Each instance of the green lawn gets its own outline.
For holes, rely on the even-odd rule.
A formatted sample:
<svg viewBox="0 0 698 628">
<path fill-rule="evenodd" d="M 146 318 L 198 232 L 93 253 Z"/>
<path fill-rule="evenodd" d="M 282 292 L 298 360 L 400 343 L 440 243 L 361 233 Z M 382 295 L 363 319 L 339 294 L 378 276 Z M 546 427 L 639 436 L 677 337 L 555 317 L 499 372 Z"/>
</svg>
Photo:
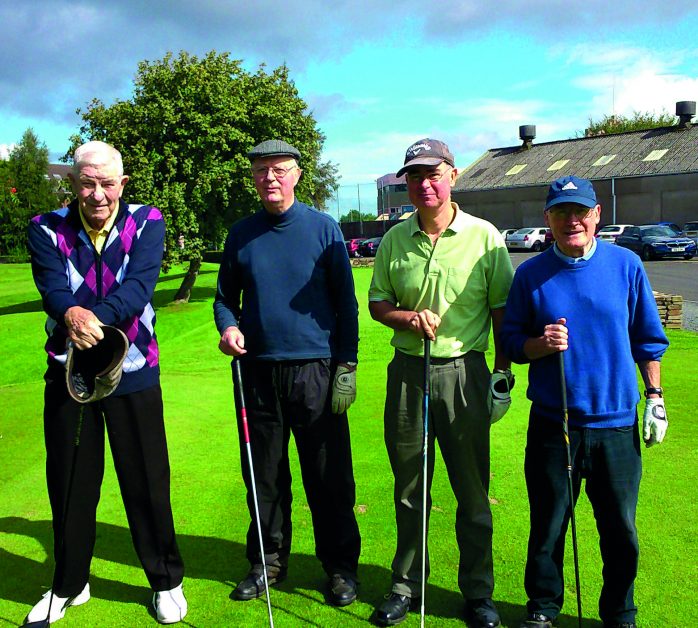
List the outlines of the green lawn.
<svg viewBox="0 0 698 628">
<path fill-rule="evenodd" d="M 236 442 L 228 359 L 219 353 L 211 309 L 217 268 L 205 264 L 188 306 L 169 305 L 183 274 L 175 272 L 162 276 L 156 296 L 165 411 L 171 460 L 174 514 L 186 568 L 185 590 L 191 607 L 185 623 L 195 626 L 264 626 L 267 622 L 265 601 L 233 602 L 227 598 L 232 586 L 247 572 L 243 543 L 248 521 Z M 0 386 L 0 625 L 17 625 L 50 582 L 52 570 L 50 513 L 45 485 L 42 424 L 43 320 L 41 305 L 26 265 L 0 265 L 0 339 L 3 355 Z M 363 540 L 360 601 L 342 610 L 326 606 L 323 596 L 324 574 L 314 556 L 310 517 L 300 482 L 293 448 L 295 537 L 288 579 L 271 593 L 276 626 L 362 626 L 390 586 L 390 567 L 395 542 L 391 475 L 382 439 L 382 408 L 390 332 L 369 319 L 366 296 L 372 270 L 358 267 L 355 273 L 361 316 L 359 398 L 350 411 L 357 492 L 357 514 Z M 644 451 L 644 473 L 638 518 L 641 540 L 641 564 L 636 589 L 640 626 L 656 628 L 696 625 L 696 595 L 698 588 L 698 508 L 696 504 L 698 436 L 693 391 L 697 379 L 698 333 L 671 331 L 672 346 L 662 364 L 670 426 L 665 444 Z M 522 465 L 528 406 L 525 395 L 526 368 L 515 367 L 518 378 L 512 411 L 492 429 L 492 498 L 495 527 L 495 595 L 505 626 L 517 626 L 524 612 L 523 569 L 527 542 L 528 512 Z M 98 535 L 91 580 L 93 599 L 87 605 L 70 610 L 60 625 L 113 627 L 155 625 L 147 607 L 150 592 L 133 550 L 113 470 L 109 460 L 98 515 Z M 427 590 L 427 625 L 461 625 L 462 603 L 456 584 L 457 555 L 453 528 L 455 505 L 442 462 L 437 459 L 430 530 L 432 573 Z M 594 520 L 584 495 L 578 507 L 578 531 L 585 626 L 601 626 L 596 618 L 601 569 Z M 576 627 L 574 579 L 569 549 L 567 602 L 558 626 Z M 410 616 L 403 626 L 418 626 L 419 613 Z"/>
</svg>

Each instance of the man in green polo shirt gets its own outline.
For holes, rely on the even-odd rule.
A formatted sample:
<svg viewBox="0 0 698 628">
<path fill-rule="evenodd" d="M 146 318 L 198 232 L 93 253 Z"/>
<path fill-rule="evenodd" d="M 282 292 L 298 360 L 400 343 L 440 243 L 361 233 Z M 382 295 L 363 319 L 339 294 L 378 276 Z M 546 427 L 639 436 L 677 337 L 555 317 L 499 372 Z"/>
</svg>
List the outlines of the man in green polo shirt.
<svg viewBox="0 0 698 628">
<path fill-rule="evenodd" d="M 513 384 L 509 361 L 499 350 L 498 333 L 513 275 L 511 262 L 502 237 L 492 224 L 463 212 L 451 200 L 451 190 L 458 176 L 453 156 L 444 142 L 425 138 L 409 147 L 398 177 L 405 175 L 409 196 L 417 210 L 411 217 L 387 232 L 378 250 L 369 295 L 371 317 L 394 330 L 392 341 L 396 354 L 389 365 L 384 418 L 385 441 L 395 481 L 397 548 L 392 565 L 392 591 L 373 615 L 379 625 L 393 625 L 402 621 L 421 594 L 421 542 L 423 421 L 424 337 L 431 339 L 428 487 L 433 476 L 434 442 L 437 438 L 457 501 L 456 534 L 460 554 L 458 582 L 466 604 L 466 618 L 472 627 L 493 628 L 501 624 L 493 601 L 492 520 L 488 497 L 490 423 L 501 418 L 510 405 L 509 390 Z M 494 372 L 491 376 L 484 357 L 491 325 L 494 332 Z M 427 514 L 432 503 L 427 493 Z"/>
</svg>

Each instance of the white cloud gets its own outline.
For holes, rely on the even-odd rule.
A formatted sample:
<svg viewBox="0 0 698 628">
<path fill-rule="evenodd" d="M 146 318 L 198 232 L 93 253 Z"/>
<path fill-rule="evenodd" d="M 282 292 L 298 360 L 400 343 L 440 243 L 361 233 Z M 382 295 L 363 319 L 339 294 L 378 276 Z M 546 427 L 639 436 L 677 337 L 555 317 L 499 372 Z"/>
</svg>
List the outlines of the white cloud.
<svg viewBox="0 0 698 628">
<path fill-rule="evenodd" d="M 16 146 L 16 144 L 0 144 L 0 159 L 5 161 L 9 159 L 9 155 Z"/>
</svg>

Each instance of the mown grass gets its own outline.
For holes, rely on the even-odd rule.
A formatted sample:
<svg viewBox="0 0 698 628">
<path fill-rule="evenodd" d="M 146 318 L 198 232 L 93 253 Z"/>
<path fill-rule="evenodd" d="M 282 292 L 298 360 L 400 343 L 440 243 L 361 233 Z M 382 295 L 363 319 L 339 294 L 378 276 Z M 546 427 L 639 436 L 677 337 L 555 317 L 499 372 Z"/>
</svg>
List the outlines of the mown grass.
<svg viewBox="0 0 698 628">
<path fill-rule="evenodd" d="M 268 622 L 264 600 L 241 603 L 228 600 L 229 590 L 247 571 L 243 544 L 248 521 L 235 434 L 229 361 L 217 351 L 217 334 L 210 315 L 217 267 L 205 264 L 189 304 L 174 306 L 170 302 L 183 274 L 175 271 L 161 278 L 156 295 L 164 399 L 172 472 L 172 498 L 180 545 L 186 564 L 185 588 L 191 608 L 185 623 L 194 626 L 263 626 Z M 43 312 L 26 264 L 0 266 L 0 338 L 3 358 L 0 381 L 0 624 L 17 625 L 50 582 L 52 569 L 50 512 L 45 488 L 42 420 Z M 382 408 L 390 332 L 369 319 L 366 296 L 371 270 L 357 267 L 355 274 L 361 317 L 359 397 L 350 412 L 357 491 L 357 515 L 363 539 L 360 601 L 341 610 L 327 606 L 323 598 L 324 574 L 314 556 L 311 524 L 293 448 L 294 488 L 294 543 L 288 579 L 271 593 L 276 626 L 357 626 L 365 623 L 390 586 L 390 567 L 395 541 L 391 475 L 382 437 Z M 636 589 L 641 627 L 696 626 L 695 598 L 698 587 L 698 508 L 696 504 L 698 433 L 694 408 L 698 333 L 671 331 L 672 346 L 662 364 L 671 427 L 664 445 L 643 451 L 644 473 L 638 517 L 641 540 L 641 563 Z M 518 379 L 512 411 L 492 429 L 492 507 L 494 516 L 495 596 L 505 626 L 516 626 L 524 613 L 523 571 L 528 529 L 528 509 L 522 467 L 528 404 L 525 398 L 526 367 L 515 367 Z M 132 546 L 114 473 L 109 460 L 98 515 L 98 536 L 91 578 L 93 601 L 69 611 L 60 625 L 113 627 L 153 625 L 148 609 L 150 593 Z M 427 590 L 427 624 L 437 626 L 462 625 L 462 601 L 456 583 L 457 557 L 453 526 L 456 507 L 442 462 L 437 458 L 430 532 L 432 573 Z M 585 626 L 598 626 L 596 606 L 601 583 L 601 568 L 594 519 L 585 496 L 578 506 L 578 530 Z M 571 551 L 567 573 L 567 601 L 559 627 L 577 626 Z M 417 613 L 402 625 L 415 626 L 419 619 Z"/>
</svg>

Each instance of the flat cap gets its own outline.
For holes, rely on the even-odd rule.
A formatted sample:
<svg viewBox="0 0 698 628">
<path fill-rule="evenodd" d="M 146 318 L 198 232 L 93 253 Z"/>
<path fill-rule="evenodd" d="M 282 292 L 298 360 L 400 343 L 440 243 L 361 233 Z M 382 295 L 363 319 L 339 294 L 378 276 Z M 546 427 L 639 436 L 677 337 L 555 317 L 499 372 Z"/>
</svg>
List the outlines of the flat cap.
<svg viewBox="0 0 698 628">
<path fill-rule="evenodd" d="M 293 146 L 282 140 L 275 139 L 273 140 L 267 140 L 262 142 L 249 151 L 247 155 L 250 161 L 260 158 L 275 156 L 289 155 L 299 161 L 301 156 L 299 151 Z"/>
</svg>

